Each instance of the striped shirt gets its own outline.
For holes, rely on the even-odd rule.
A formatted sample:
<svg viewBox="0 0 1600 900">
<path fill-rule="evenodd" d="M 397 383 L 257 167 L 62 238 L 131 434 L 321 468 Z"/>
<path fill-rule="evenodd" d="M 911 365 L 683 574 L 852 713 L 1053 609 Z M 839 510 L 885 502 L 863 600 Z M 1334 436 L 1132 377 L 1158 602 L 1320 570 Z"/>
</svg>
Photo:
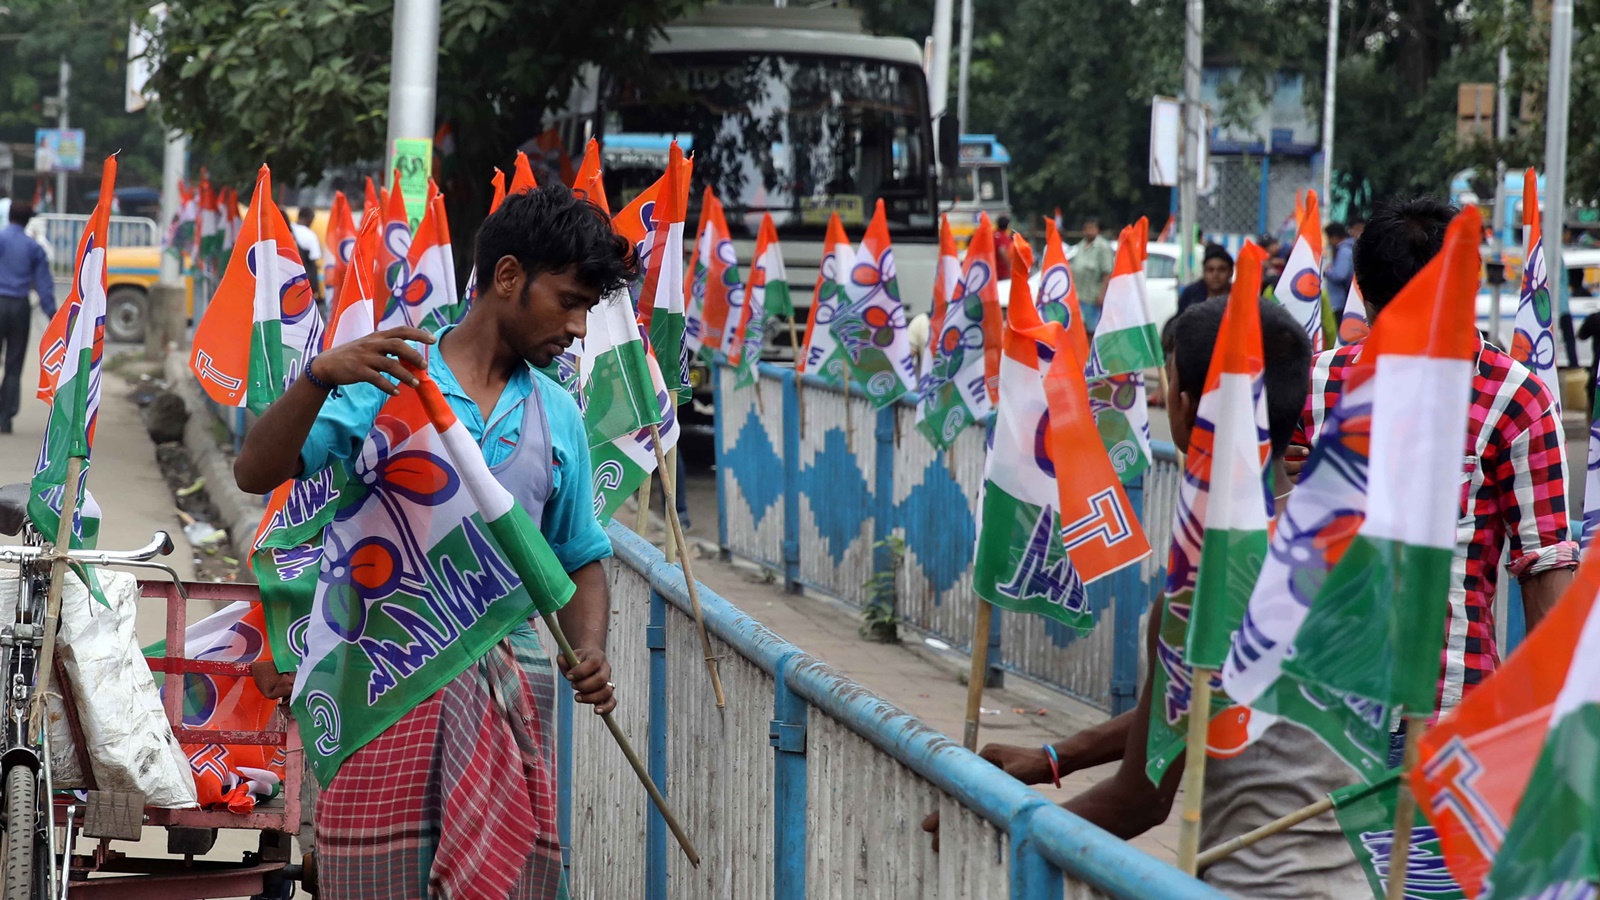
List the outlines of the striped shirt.
<svg viewBox="0 0 1600 900">
<path fill-rule="evenodd" d="M 1462 490 L 1438 699 L 1439 711 L 1448 711 L 1498 667 L 1500 659 L 1495 633 L 1494 606 L 1502 548 L 1509 548 L 1505 567 L 1520 580 L 1552 569 L 1576 567 L 1579 544 L 1569 539 L 1564 432 L 1550 392 L 1530 370 L 1493 345 L 1483 341 L 1478 356 L 1463 464 Z M 1292 442 L 1309 447 L 1320 432 L 1326 412 L 1335 405 L 1363 345 L 1359 343 L 1315 356 L 1308 401 Z"/>
</svg>

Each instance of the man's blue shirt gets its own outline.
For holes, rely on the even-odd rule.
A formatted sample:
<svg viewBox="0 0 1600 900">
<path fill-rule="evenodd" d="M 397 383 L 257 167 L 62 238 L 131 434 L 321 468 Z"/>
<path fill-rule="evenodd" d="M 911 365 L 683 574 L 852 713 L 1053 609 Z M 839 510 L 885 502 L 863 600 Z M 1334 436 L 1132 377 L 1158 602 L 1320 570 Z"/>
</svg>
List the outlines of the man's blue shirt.
<svg viewBox="0 0 1600 900">
<path fill-rule="evenodd" d="M 0 297 L 27 298 L 30 288 L 39 294 L 41 310 L 48 316 L 54 315 L 56 307 L 54 287 L 46 251 L 18 225 L 6 224 L 0 231 Z"/>
</svg>

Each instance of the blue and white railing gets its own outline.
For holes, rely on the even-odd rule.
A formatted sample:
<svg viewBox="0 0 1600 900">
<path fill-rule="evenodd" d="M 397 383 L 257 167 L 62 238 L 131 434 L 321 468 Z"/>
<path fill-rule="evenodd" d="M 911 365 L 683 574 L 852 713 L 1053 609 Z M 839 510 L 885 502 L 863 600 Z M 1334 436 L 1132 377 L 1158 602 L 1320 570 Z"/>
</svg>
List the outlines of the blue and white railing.
<svg viewBox="0 0 1600 900">
<path fill-rule="evenodd" d="M 796 900 L 816 896 L 1023 898 L 1221 898 L 1220 894 L 1067 812 L 913 717 L 776 635 L 702 584 L 698 592 L 727 697 L 726 711 L 716 710 L 680 568 L 668 564 L 656 549 L 619 524 L 609 529 L 617 557 L 607 565 L 612 604 L 609 651 L 619 697 L 618 718 L 700 851 L 700 868 L 689 867 L 598 719 L 564 698 L 561 709 L 561 833 L 575 898 L 720 898 Z M 933 809 L 941 812 L 941 852 L 935 853 L 919 822 Z"/>
<path fill-rule="evenodd" d="M 716 438 L 721 548 L 780 572 L 790 590 L 811 589 L 863 607 L 873 573 L 890 567 L 892 535 L 905 543 L 897 581 L 897 614 L 902 624 L 962 648 L 971 647 L 974 610 L 971 575 L 986 438 L 983 428 L 967 428 L 943 455 L 915 430 L 915 405 L 905 401 L 877 411 L 857 388 L 850 393 L 784 367 L 763 365 L 756 384 L 739 388 L 733 370 L 719 367 L 716 389 Z M 1085 637 L 1043 617 L 995 614 L 990 636 L 990 659 L 1006 669 L 1040 680 L 1115 714 L 1134 706 L 1139 673 L 1139 619 L 1160 590 L 1180 469 L 1171 444 L 1157 444 L 1155 465 L 1128 493 L 1157 551 L 1146 561 L 1089 586 L 1098 625 Z"/>
</svg>

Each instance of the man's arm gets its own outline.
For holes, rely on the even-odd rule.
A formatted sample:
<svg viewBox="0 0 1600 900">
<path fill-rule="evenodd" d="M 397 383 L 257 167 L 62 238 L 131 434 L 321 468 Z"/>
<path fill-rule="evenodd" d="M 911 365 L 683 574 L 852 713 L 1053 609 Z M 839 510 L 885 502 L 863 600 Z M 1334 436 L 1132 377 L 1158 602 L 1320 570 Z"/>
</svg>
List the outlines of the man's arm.
<svg viewBox="0 0 1600 900">
<path fill-rule="evenodd" d="M 1058 759 L 1057 771 L 1060 776 L 1122 759 L 1135 713 L 1130 710 L 1099 724 L 1052 744 Z M 1052 781 L 1050 759 L 1043 746 L 1031 747 L 993 743 L 984 745 L 979 751 L 979 756 L 1026 784 L 1040 784 Z"/>
<path fill-rule="evenodd" d="M 578 666 L 570 669 L 563 655 L 556 653 L 558 665 L 573 687 L 578 702 L 595 705 L 595 714 L 603 714 L 615 709 L 614 688 L 610 685 L 611 669 L 605 653 L 609 615 L 609 591 L 602 563 L 596 560 L 570 574 L 577 588 L 572 598 L 557 614 L 558 621 L 579 660 Z"/>
<path fill-rule="evenodd" d="M 1530 425 L 1511 440 L 1504 457 L 1496 461 L 1495 479 L 1501 487 L 1501 509 L 1509 541 L 1508 570 L 1521 584 L 1527 629 L 1532 630 L 1549 610 L 1556 606 L 1570 581 L 1579 556 L 1579 544 L 1569 539 L 1565 461 L 1563 449 L 1564 432 L 1551 399 L 1543 397 L 1542 411 L 1537 400 L 1526 401 L 1525 406 L 1534 417 Z"/>
<path fill-rule="evenodd" d="M 48 256 L 43 248 L 35 244 L 33 248 L 33 268 L 34 290 L 38 294 L 40 309 L 48 319 L 53 317 L 57 309 L 53 276 L 50 272 Z"/>
</svg>

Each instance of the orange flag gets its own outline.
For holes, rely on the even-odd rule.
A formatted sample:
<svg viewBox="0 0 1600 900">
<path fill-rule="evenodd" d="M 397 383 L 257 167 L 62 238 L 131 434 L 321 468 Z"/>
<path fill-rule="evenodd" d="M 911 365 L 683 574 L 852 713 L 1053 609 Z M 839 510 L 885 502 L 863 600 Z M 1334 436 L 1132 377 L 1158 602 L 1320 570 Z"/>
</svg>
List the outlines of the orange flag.
<svg viewBox="0 0 1600 900">
<path fill-rule="evenodd" d="M 538 185 L 531 168 L 528 158 L 524 152 L 518 151 L 509 193 L 517 193 L 534 190 Z"/>
<path fill-rule="evenodd" d="M 1046 242 L 1037 307 L 1042 319 L 1047 322 L 1060 322 L 1066 327 L 1069 343 L 1078 359 L 1087 361 L 1089 354 L 1089 344 L 1087 332 L 1082 320 L 1081 309 L 1075 283 L 1058 228 L 1053 220 L 1045 219 Z"/>
<path fill-rule="evenodd" d="M 592 137 L 588 143 L 584 157 L 572 186 L 573 190 L 587 197 L 598 205 L 610 215 L 610 208 L 603 184 L 601 165 L 601 152 L 599 142 Z"/>
</svg>

